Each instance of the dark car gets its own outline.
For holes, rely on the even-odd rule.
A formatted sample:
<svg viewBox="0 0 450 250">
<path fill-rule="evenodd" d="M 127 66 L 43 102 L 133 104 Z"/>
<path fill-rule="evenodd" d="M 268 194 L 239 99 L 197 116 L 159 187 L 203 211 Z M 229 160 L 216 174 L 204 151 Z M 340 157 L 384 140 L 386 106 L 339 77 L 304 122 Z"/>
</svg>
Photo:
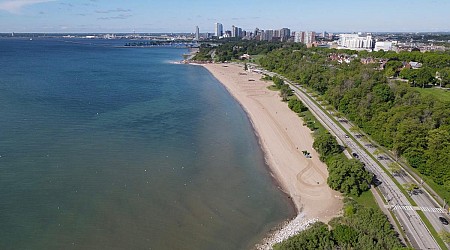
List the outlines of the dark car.
<svg viewBox="0 0 450 250">
<path fill-rule="evenodd" d="M 354 152 L 352 153 L 353 157 L 358 158 L 359 158 L 358 154 Z"/>
<path fill-rule="evenodd" d="M 445 225 L 448 225 L 449 223 L 447 219 L 443 217 L 439 217 L 440 222 Z"/>
</svg>

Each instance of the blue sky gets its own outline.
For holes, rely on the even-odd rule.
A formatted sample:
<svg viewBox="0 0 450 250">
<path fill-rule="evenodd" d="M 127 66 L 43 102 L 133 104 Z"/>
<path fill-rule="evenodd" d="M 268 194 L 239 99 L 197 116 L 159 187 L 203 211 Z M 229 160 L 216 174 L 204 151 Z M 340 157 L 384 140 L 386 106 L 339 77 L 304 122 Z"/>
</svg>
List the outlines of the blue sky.
<svg viewBox="0 0 450 250">
<path fill-rule="evenodd" d="M 223 23 L 226 30 L 230 29 L 232 24 L 251 31 L 256 27 L 263 29 L 278 29 L 286 26 L 292 30 L 307 30 L 337 32 L 342 31 L 450 31 L 450 0 L 378 0 L 374 1 L 354 0 L 224 0 L 220 1 L 208 0 L 61 0 L 0 0 L 0 32 L 133 32 L 194 32 L 196 25 L 200 27 L 201 32 L 213 32 L 215 22 Z"/>
</svg>

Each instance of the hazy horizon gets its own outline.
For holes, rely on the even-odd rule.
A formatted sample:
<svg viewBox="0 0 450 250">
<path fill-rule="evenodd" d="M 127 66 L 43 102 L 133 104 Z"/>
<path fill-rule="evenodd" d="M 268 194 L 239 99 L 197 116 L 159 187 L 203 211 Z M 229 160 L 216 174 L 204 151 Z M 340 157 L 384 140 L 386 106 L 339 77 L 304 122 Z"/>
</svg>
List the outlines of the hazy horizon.
<svg viewBox="0 0 450 250">
<path fill-rule="evenodd" d="M 129 33 L 135 31 L 139 33 L 193 33 L 196 25 L 202 33 L 214 31 L 214 23 L 219 22 L 223 24 L 225 30 L 230 30 L 233 24 L 246 30 L 253 30 L 257 27 L 261 29 L 279 29 L 285 27 L 289 28 L 293 31 L 304 30 L 339 32 L 449 32 L 450 17 L 446 12 L 450 7 L 450 1 L 442 0 L 435 0 L 428 2 L 413 0 L 401 0 L 393 2 L 386 0 L 380 0 L 373 4 L 366 2 L 343 0 L 338 3 L 330 0 L 313 1 L 309 0 L 296 1 L 292 0 L 283 0 L 275 2 L 266 0 L 259 1 L 251 0 L 244 2 L 235 0 L 211 2 L 204 0 L 198 0 L 189 2 L 178 0 L 166 1 L 162 2 L 137 0 L 133 1 L 105 0 L 0 0 L 0 33 L 7 33 L 13 32 L 20 33 Z"/>
</svg>

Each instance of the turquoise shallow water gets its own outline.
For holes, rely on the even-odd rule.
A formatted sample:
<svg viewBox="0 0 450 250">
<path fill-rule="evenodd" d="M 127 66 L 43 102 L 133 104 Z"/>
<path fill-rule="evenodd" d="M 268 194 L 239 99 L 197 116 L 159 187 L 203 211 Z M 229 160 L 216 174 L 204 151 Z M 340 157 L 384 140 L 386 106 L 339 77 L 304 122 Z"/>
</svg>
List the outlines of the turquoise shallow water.
<svg viewBox="0 0 450 250">
<path fill-rule="evenodd" d="M 185 50 L 170 48 L 129 49 L 112 47 L 126 42 L 115 41 L 36 39 L 32 41 L 16 39 L 0 40 L 0 249 L 247 249 L 260 240 L 269 229 L 294 213 L 292 206 L 271 178 L 250 123 L 241 107 L 203 67 L 170 64 L 180 59 Z"/>
</svg>

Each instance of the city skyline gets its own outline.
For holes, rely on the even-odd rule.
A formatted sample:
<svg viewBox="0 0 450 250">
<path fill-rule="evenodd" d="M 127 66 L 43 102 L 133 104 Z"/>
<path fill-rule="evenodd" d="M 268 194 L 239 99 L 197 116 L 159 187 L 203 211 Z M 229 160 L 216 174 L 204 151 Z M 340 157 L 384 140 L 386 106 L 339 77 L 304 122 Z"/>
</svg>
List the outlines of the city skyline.
<svg viewBox="0 0 450 250">
<path fill-rule="evenodd" d="M 284 0 L 275 2 L 263 0 L 259 1 L 251 0 L 244 2 L 233 0 L 225 2 L 220 1 L 212 3 L 204 0 L 186 1 L 176 0 L 161 2 L 134 1 L 76 0 L 72 1 L 54 0 L 0 0 L 0 32 L 57 32 L 61 33 L 92 32 L 184 32 L 195 33 L 195 26 L 199 27 L 201 33 L 207 32 L 215 33 L 215 23 L 223 23 L 223 30 L 230 30 L 233 25 L 241 27 L 245 30 L 253 30 L 257 27 L 261 29 L 279 29 L 288 26 L 292 31 L 301 30 L 307 30 L 337 32 L 353 32 L 357 31 L 380 32 L 450 32 L 450 18 L 446 12 L 450 7 L 450 1 L 436 0 L 427 2 L 415 0 L 402 0 L 393 2 L 385 0 L 380 0 L 373 4 L 358 1 L 344 0 L 338 3 L 328 0 L 313 1 L 309 0 L 298 1 Z"/>
</svg>

